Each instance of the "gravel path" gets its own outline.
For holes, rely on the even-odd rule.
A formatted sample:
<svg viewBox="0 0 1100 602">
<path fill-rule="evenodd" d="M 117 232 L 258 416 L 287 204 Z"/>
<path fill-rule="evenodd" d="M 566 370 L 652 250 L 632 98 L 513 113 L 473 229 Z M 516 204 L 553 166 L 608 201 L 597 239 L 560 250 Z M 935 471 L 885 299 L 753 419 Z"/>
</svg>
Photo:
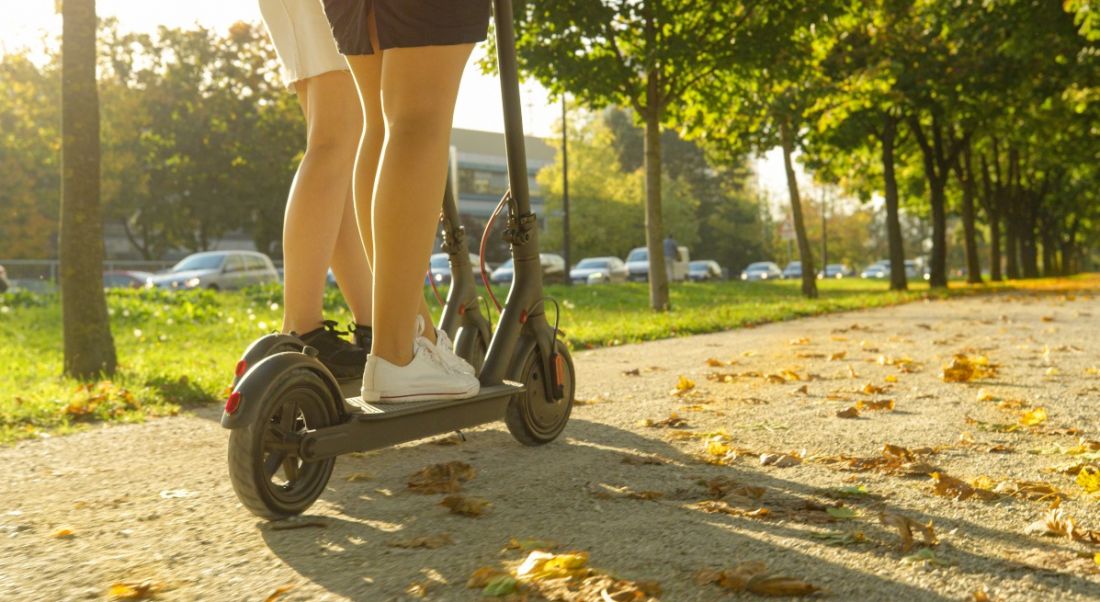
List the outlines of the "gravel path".
<svg viewBox="0 0 1100 602">
<path fill-rule="evenodd" d="M 450 446 L 427 442 L 339 459 L 328 490 L 304 520 L 284 530 L 245 513 L 228 484 L 225 465 L 226 437 L 214 408 L 142 424 L 98 428 L 68 437 L 39 439 L 0 450 L 0 598 L 15 600 L 104 599 L 113 583 L 152 584 L 166 600 L 266 600 L 384 600 L 407 599 L 409 585 L 422 584 L 434 600 L 477 600 L 465 581 L 478 568 L 523 558 L 523 552 L 503 549 L 511 538 L 541 538 L 591 553 L 591 564 L 624 579 L 659 581 L 662 601 L 718 600 L 732 597 L 715 585 L 698 585 L 693 573 L 759 560 L 775 573 L 805 579 L 839 600 L 967 600 L 984 587 L 992 600 L 1100 600 L 1099 546 L 1024 533 L 1027 526 L 1047 513 L 1050 501 L 1002 495 L 991 501 L 936 496 L 928 475 L 905 476 L 878 469 L 857 472 L 838 456 L 880 458 L 884 443 L 905 447 L 946 474 L 963 479 L 1043 481 L 1066 493 L 1060 507 L 1085 529 L 1100 529 L 1100 506 L 1068 475 L 1049 471 L 1075 458 L 1054 452 L 1100 436 L 1100 295 L 1080 292 L 1075 295 L 1002 296 L 924 303 L 808 319 L 736 331 L 577 353 L 580 404 L 560 441 L 536 450 L 518 445 L 499 424 L 466 433 L 468 441 Z M 430 464 L 457 460 L 471 464 L 478 474 L 463 485 L 463 494 L 488 499 L 493 506 L 480 518 L 457 517 L 438 504 L 443 495 L 418 495 L 405 487 L 410 474 Z M 934 561 L 911 561 L 899 547 L 899 534 L 879 522 L 880 510 L 935 524 Z M 725 499 L 733 514 L 704 512 L 695 504 L 714 497 L 702 483 L 721 477 L 766 489 L 754 506 L 769 509 L 765 516 L 749 516 L 736 493 Z M 941 369 L 957 353 L 986 356 L 1000 372 L 965 384 L 942 382 Z M 446 532 L 454 542 L 435 549 L 406 549 L 386 544 Z M 896 402 L 894 411 L 864 411 L 854 420 L 835 415 L 861 399 Z M 794 467 L 762 466 L 757 453 L 795 452 L 806 458 Z M 997 433 L 1038 405 L 1049 415 L 1039 426 Z M 707 434 L 721 430 L 710 450 L 743 449 L 743 455 L 706 455 Z M 863 485 L 870 495 L 844 498 L 836 490 Z M 674 414 L 688 423 L 678 428 L 651 426 Z M 694 388 L 673 396 L 681 376 L 694 382 Z M 643 453 L 661 464 L 622 461 Z M 886 389 L 877 395 L 861 392 L 869 383 Z M 729 382 L 708 379 L 708 374 L 727 374 Z M 732 365 L 709 367 L 709 357 Z"/>
</svg>

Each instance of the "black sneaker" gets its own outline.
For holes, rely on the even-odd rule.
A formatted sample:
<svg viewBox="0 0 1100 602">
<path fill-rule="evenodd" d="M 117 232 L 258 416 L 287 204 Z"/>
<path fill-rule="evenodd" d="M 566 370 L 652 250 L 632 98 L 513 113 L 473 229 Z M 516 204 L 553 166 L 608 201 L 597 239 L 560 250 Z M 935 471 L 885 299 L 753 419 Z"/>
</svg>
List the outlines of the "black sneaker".
<svg viewBox="0 0 1100 602">
<path fill-rule="evenodd" d="M 304 343 L 318 350 L 317 359 L 328 368 L 337 379 L 361 378 L 367 357 L 367 351 L 360 347 L 341 338 L 337 329 L 335 321 L 324 321 L 321 327 L 298 336 Z"/>
<path fill-rule="evenodd" d="M 372 327 L 361 325 L 353 322 L 348 325 L 348 332 L 352 335 L 354 344 L 365 350 L 368 354 L 372 347 Z"/>
</svg>

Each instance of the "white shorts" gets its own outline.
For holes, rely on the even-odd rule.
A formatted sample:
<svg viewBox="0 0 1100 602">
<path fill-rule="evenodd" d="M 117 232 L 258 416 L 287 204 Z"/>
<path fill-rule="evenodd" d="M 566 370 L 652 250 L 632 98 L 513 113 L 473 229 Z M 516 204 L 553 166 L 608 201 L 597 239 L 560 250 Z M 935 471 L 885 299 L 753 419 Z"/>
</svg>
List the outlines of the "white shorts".
<svg viewBox="0 0 1100 602">
<path fill-rule="evenodd" d="M 328 72 L 349 69 L 344 57 L 338 52 L 331 28 L 322 8 L 321 0 L 259 0 L 260 11 L 281 63 L 284 82 L 288 88 L 294 91 L 293 83 Z"/>
</svg>

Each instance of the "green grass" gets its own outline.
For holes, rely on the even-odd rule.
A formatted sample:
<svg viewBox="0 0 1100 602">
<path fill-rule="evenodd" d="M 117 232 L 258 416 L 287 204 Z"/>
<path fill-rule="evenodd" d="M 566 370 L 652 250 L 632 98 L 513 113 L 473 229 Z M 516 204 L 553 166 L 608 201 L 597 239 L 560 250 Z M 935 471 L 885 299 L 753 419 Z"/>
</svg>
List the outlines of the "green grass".
<svg viewBox="0 0 1100 602">
<path fill-rule="evenodd" d="M 62 376 L 62 342 L 58 297 L 23 293 L 0 295 L 0 335 L 6 344 L 0 346 L 0 444 L 50 433 L 62 434 L 102 421 L 126 422 L 178 412 L 181 407 L 223 400 L 237 357 L 250 341 L 279 327 L 281 320 L 281 288 L 271 287 L 234 293 L 191 292 L 171 294 L 155 290 L 109 292 L 108 301 L 120 369 L 113 380 L 86 384 Z M 650 312 L 646 284 L 548 287 L 547 294 L 559 300 L 562 335 L 573 348 L 588 348 L 702 333 L 837 311 L 891 305 L 932 296 L 941 297 L 1004 290 L 1063 290 L 1100 288 L 1100 280 L 1092 276 L 1066 280 L 1047 280 L 979 287 L 954 286 L 947 291 L 930 292 L 922 283 L 905 293 L 887 292 L 885 282 L 856 280 L 821 281 L 821 298 L 809 301 L 798 294 L 798 282 L 678 284 L 672 287 L 672 312 Z M 326 293 L 326 316 L 345 324 L 351 321 L 335 289 Z M 429 289 L 429 304 L 439 311 Z M 502 300 L 507 290 L 499 288 L 496 295 Z"/>
</svg>

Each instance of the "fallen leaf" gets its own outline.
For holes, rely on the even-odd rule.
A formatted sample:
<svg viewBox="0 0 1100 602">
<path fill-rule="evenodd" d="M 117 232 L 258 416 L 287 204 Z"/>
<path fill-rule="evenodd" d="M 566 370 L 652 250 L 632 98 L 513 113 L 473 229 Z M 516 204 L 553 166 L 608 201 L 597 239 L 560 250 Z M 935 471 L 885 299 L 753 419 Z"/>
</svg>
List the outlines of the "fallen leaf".
<svg viewBox="0 0 1100 602">
<path fill-rule="evenodd" d="M 446 463 L 435 464 L 422 469 L 410 477 L 407 487 L 414 492 L 424 494 L 451 493 L 461 490 L 461 482 L 471 480 L 476 474 L 476 470 L 470 465 L 460 461 L 454 461 Z"/>
<path fill-rule="evenodd" d="M 892 375 L 886 375 L 884 379 L 886 383 L 897 383 L 898 381 L 897 377 L 896 376 L 891 374 Z"/>
<path fill-rule="evenodd" d="M 632 455 L 624 455 L 621 461 L 623 464 L 634 465 L 662 465 L 666 463 L 662 460 L 652 456 Z"/>
<path fill-rule="evenodd" d="M 695 582 L 700 585 L 716 584 L 721 587 L 736 592 L 749 592 L 764 596 L 804 596 L 816 593 L 820 589 L 804 581 L 783 576 L 770 575 L 766 565 L 761 562 L 748 562 L 720 571 L 702 570 L 695 573 Z"/>
<path fill-rule="evenodd" d="M 804 395 L 808 395 L 809 393 L 808 389 L 808 385 L 803 385 L 797 389 L 796 388 L 796 392 Z"/>
<path fill-rule="evenodd" d="M 1087 466 L 1082 468 L 1076 477 L 1075 481 L 1079 485 L 1088 493 L 1094 493 L 1100 491 L 1100 469 L 1094 466 Z"/>
<path fill-rule="evenodd" d="M 833 353 L 829 355 L 828 361 L 838 361 L 843 360 L 846 356 L 846 351 L 839 351 Z"/>
<path fill-rule="evenodd" d="M 939 472 L 933 472 L 930 476 L 934 482 L 933 491 L 936 495 L 961 501 L 976 496 L 984 500 L 989 500 L 994 499 L 998 496 L 991 491 L 976 488 L 962 480 Z"/>
<path fill-rule="evenodd" d="M 914 532 L 920 534 L 924 543 L 929 546 L 936 545 L 938 541 L 931 521 L 926 525 L 917 522 L 903 515 L 884 511 L 879 513 L 879 520 L 883 525 L 897 529 L 901 540 L 901 550 L 908 553 L 914 542 Z"/>
<path fill-rule="evenodd" d="M 491 503 L 487 500 L 480 498 L 457 495 L 448 495 L 439 504 L 450 509 L 451 513 L 472 517 L 477 517 L 482 515 L 486 509 L 490 507 Z"/>
<path fill-rule="evenodd" d="M 981 402 L 994 400 L 995 396 L 990 392 L 984 388 L 980 388 L 977 393 L 977 401 Z"/>
<path fill-rule="evenodd" d="M 624 375 L 629 376 L 640 376 L 640 369 L 638 368 L 632 368 L 634 369 L 625 370 L 621 373 Z"/>
<path fill-rule="evenodd" d="M 952 563 L 950 563 L 941 559 L 929 548 L 923 548 L 911 555 L 903 557 L 900 561 L 907 563 L 918 563 L 931 564 L 943 566 L 948 566 Z"/>
<path fill-rule="evenodd" d="M 278 599 L 283 595 L 295 587 L 295 584 L 285 584 L 275 589 L 269 596 L 265 598 L 264 602 L 274 602 Z"/>
<path fill-rule="evenodd" d="M 956 354 L 949 365 L 943 368 L 942 375 L 943 382 L 963 383 L 978 379 L 991 377 L 996 375 L 998 366 L 989 362 L 985 356 L 977 356 L 971 357 L 964 354 Z"/>
<path fill-rule="evenodd" d="M 491 582 L 499 577 L 510 576 L 506 571 L 496 567 L 480 567 L 472 573 L 467 582 L 467 587 L 480 589 L 485 587 Z"/>
<path fill-rule="evenodd" d="M 767 508 L 761 506 L 752 510 L 748 510 L 734 506 L 723 500 L 704 500 L 692 505 L 698 509 L 710 513 L 717 513 L 750 518 L 765 518 L 769 516 L 770 512 Z"/>
<path fill-rule="evenodd" d="M 111 585 L 108 591 L 108 597 L 113 600 L 143 600 L 153 598 L 157 592 L 163 590 L 163 584 L 155 583 L 146 581 L 142 583 L 137 584 L 122 582 L 118 582 Z"/>
<path fill-rule="evenodd" d="M 432 444 L 442 446 L 451 446 L 458 445 L 465 442 L 464 436 L 460 433 L 455 432 L 443 437 L 441 437 L 431 441 Z M 581 401 L 580 405 L 584 405 L 585 401 L 583 400 L 574 400 L 574 405 L 578 405 L 578 401 Z M 590 400 L 588 403 L 592 403 Z"/>
<path fill-rule="evenodd" d="M 354 473 L 346 476 L 346 481 L 351 482 L 369 481 L 373 479 L 372 475 L 368 473 Z"/>
<path fill-rule="evenodd" d="M 682 375 L 680 375 L 675 388 L 672 393 L 674 395 L 681 396 L 694 389 L 695 387 L 695 382 Z"/>
<path fill-rule="evenodd" d="M 826 513 L 830 516 L 839 520 L 850 520 L 857 517 L 858 513 L 853 509 L 845 507 L 826 507 Z"/>
<path fill-rule="evenodd" d="M 892 398 L 887 400 L 880 400 L 876 401 L 872 400 L 858 400 L 854 408 L 859 411 L 867 410 L 872 411 L 893 411 L 895 407 L 895 402 Z"/>
<path fill-rule="evenodd" d="M 754 499 L 758 500 L 764 496 L 766 492 L 766 488 L 759 486 L 747 485 L 724 476 L 721 476 L 702 483 L 708 488 L 708 494 L 716 498 L 722 498 L 728 496 L 734 496 Z"/>
<path fill-rule="evenodd" d="M 686 420 L 680 417 L 675 413 L 671 413 L 668 418 L 659 421 L 655 421 L 651 419 L 644 419 L 639 425 L 652 428 L 688 428 L 689 426 Z"/>
<path fill-rule="evenodd" d="M 482 591 L 482 595 L 486 596 L 499 597 L 510 595 L 516 591 L 518 583 L 515 578 L 508 575 L 501 575 L 496 577 L 487 583 Z"/>
<path fill-rule="evenodd" d="M 825 545 L 836 546 L 856 544 L 866 542 L 866 535 L 861 531 L 857 531 L 852 533 L 838 533 L 834 532 L 822 533 L 810 533 L 811 537 L 822 540 Z"/>
<path fill-rule="evenodd" d="M 830 493 L 835 496 L 842 497 L 850 497 L 861 498 L 871 496 L 865 485 L 861 484 L 857 486 L 850 486 L 832 489 Z"/>
<path fill-rule="evenodd" d="M 837 411 L 835 415 L 839 418 L 849 419 L 858 418 L 860 414 L 858 408 L 853 406 L 846 409 Z"/>
<path fill-rule="evenodd" d="M 69 539 L 75 537 L 75 533 L 72 529 L 68 528 L 62 528 L 51 534 L 51 538 L 62 539 Z"/>
<path fill-rule="evenodd" d="M 1047 419 L 1047 413 L 1044 407 L 1037 407 L 1029 411 L 1025 412 L 1020 415 L 1019 424 L 1023 426 L 1036 426 L 1044 423 Z"/>
<path fill-rule="evenodd" d="M 789 467 L 800 464 L 802 460 L 800 455 L 796 455 L 780 453 L 764 453 L 760 455 L 760 464 L 763 466 L 774 466 L 778 468 Z"/>
<path fill-rule="evenodd" d="M 389 547 L 405 548 L 410 549 L 416 548 L 431 549 L 436 549 L 453 543 L 453 538 L 447 533 L 436 534 L 406 539 L 400 539 L 387 541 L 385 545 Z"/>
<path fill-rule="evenodd" d="M 867 383 L 861 390 L 861 392 L 868 395 L 872 395 L 881 394 L 885 392 L 885 387 L 877 386 L 871 383 Z"/>
</svg>

